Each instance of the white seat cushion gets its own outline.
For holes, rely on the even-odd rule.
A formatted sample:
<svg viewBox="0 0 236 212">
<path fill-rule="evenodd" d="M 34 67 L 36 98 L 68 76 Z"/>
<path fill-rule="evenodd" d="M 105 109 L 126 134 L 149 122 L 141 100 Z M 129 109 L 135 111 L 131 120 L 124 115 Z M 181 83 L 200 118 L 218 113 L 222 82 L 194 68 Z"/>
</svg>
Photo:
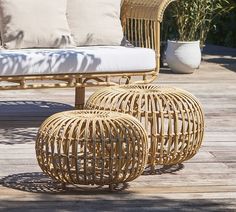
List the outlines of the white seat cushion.
<svg viewBox="0 0 236 212">
<path fill-rule="evenodd" d="M 133 48 L 118 46 L 99 46 L 94 47 L 82 47 L 71 49 L 32 49 L 10 50 L 0 50 L 0 76 L 9 76 L 44 75 L 55 74 L 78 73 L 88 73 L 121 72 L 146 71 L 154 69 L 156 66 L 155 53 L 152 49 L 138 48 Z"/>
</svg>

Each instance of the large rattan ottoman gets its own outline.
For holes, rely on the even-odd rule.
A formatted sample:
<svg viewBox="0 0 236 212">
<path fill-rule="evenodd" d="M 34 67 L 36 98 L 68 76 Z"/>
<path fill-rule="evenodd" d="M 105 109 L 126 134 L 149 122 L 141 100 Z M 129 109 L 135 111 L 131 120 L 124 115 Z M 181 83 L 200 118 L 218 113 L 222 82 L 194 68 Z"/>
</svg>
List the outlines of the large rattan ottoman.
<svg viewBox="0 0 236 212">
<path fill-rule="evenodd" d="M 191 94 L 183 90 L 171 87 L 154 85 L 124 85 L 122 86 L 115 86 L 98 90 L 88 99 L 86 106 L 87 109 L 99 109 L 126 113 L 135 117 L 142 122 L 146 129 L 149 137 L 148 141 L 149 145 L 149 155 L 147 167 L 151 168 L 153 172 L 163 165 L 170 165 L 179 164 L 193 157 L 197 152 L 202 144 L 204 131 L 204 115 L 199 101 Z"/>
<path fill-rule="evenodd" d="M 42 125 L 38 133 L 36 144 L 36 154 L 39 165 L 44 172 L 56 181 L 64 184 L 81 185 L 109 185 L 111 189 L 116 184 L 128 182 L 133 180 L 143 173 L 148 156 L 147 141 L 147 134 L 140 122 L 130 115 L 106 111 L 69 111 L 56 114 L 48 118 Z"/>
</svg>

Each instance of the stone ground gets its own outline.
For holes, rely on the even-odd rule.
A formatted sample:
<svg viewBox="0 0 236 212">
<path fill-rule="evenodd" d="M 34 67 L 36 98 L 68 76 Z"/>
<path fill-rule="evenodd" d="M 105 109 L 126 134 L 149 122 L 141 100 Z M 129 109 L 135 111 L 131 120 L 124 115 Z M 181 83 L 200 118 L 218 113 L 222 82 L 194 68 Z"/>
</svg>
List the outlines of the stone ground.
<svg viewBox="0 0 236 212">
<path fill-rule="evenodd" d="M 168 68 L 162 69 L 159 78 L 155 83 L 172 85 L 185 89 L 192 93 L 199 98 L 203 105 L 206 117 L 206 130 L 204 142 L 200 151 L 195 157 L 184 164 L 184 168 L 172 173 L 166 173 L 148 176 L 144 175 L 131 183 L 122 191 L 110 193 L 107 189 L 83 189 L 69 188 L 65 191 L 41 173 L 35 158 L 34 145 L 36 133 L 41 122 L 47 117 L 55 112 L 72 109 L 74 98 L 74 89 L 29 90 L 25 91 L 0 91 L 0 211 L 132 211 L 236 211 L 236 50 L 212 46 L 208 46 L 205 51 L 204 59 L 199 70 L 190 75 L 179 75 L 171 73 Z M 87 96 L 91 95 L 94 89 L 87 89 Z"/>
</svg>

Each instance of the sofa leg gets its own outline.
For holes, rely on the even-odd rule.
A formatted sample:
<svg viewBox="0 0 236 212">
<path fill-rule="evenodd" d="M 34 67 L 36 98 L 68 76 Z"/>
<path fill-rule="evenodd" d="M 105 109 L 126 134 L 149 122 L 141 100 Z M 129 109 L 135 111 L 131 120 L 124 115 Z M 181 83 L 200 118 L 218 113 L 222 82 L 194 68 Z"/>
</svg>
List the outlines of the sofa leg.
<svg viewBox="0 0 236 212">
<path fill-rule="evenodd" d="M 85 87 L 79 87 L 75 88 L 75 109 L 84 109 L 85 99 Z"/>
</svg>

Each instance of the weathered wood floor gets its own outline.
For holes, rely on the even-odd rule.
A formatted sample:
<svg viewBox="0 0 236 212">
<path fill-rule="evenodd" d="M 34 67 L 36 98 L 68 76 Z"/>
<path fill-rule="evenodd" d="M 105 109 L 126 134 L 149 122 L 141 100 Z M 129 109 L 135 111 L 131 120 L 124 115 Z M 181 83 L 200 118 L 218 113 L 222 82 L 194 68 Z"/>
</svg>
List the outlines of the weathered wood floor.
<svg viewBox="0 0 236 212">
<path fill-rule="evenodd" d="M 191 75 L 179 75 L 171 74 L 168 70 L 163 70 L 157 82 L 176 86 L 188 90 L 198 97 L 204 106 L 206 117 L 206 132 L 203 147 L 196 157 L 184 164 L 184 168 L 174 173 L 148 176 L 142 176 L 130 184 L 126 190 L 116 193 L 110 193 L 105 190 L 80 190 L 71 188 L 67 191 L 63 191 L 60 186 L 52 184 L 40 171 L 36 162 L 34 150 L 34 140 L 39 125 L 46 117 L 55 112 L 72 109 L 74 94 L 72 89 L 64 89 L 16 91 L 0 91 L 0 99 L 0 211 L 130 211 L 236 211 L 236 50 L 227 50 L 224 57 L 217 55 L 213 48 L 212 55 L 206 55 L 200 70 Z M 94 89 L 88 89 L 87 96 L 92 93 Z"/>
</svg>

